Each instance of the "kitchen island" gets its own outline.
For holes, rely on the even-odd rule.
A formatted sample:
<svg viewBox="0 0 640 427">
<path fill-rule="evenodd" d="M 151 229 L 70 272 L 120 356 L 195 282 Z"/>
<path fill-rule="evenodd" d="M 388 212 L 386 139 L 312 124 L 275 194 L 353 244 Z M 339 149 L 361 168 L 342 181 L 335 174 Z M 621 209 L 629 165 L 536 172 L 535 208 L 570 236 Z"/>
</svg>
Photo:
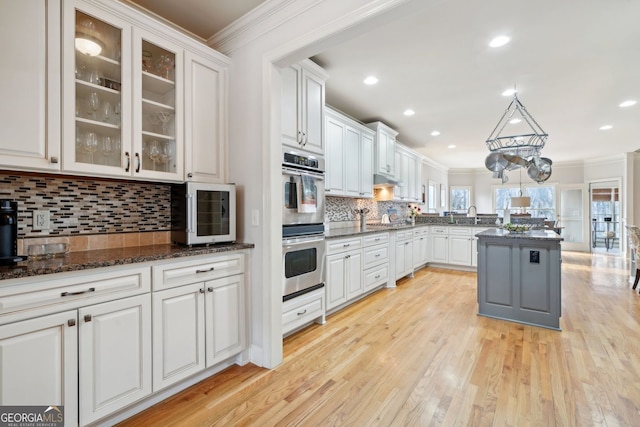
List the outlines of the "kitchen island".
<svg viewBox="0 0 640 427">
<path fill-rule="evenodd" d="M 478 233 L 478 274 L 477 279 L 478 315 L 560 330 L 559 320 L 561 313 L 561 253 L 560 242 L 564 239 L 552 231 L 537 230 L 517 233 L 494 229 Z"/>
</svg>

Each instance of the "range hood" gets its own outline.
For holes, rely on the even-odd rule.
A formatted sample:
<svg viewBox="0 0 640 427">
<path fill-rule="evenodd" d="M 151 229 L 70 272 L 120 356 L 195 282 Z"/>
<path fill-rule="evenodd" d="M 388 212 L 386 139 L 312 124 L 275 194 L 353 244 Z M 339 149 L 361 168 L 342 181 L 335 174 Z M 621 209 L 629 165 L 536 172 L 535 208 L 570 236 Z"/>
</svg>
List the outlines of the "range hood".
<svg viewBox="0 0 640 427">
<path fill-rule="evenodd" d="M 374 174 L 374 188 L 391 187 L 399 186 L 403 186 L 403 183 L 387 176 L 380 174 Z"/>
</svg>

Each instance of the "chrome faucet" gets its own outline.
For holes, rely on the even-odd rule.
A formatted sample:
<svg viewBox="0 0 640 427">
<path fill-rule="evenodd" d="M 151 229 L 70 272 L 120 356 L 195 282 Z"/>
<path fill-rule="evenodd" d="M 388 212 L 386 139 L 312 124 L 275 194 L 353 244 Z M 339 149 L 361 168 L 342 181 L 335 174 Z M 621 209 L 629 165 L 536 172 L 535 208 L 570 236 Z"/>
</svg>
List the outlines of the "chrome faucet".
<svg viewBox="0 0 640 427">
<path fill-rule="evenodd" d="M 479 224 L 479 219 L 477 215 L 477 209 L 475 205 L 471 205 L 468 209 L 467 212 L 467 216 L 469 217 L 471 213 L 472 208 L 473 209 L 474 217 L 474 223 L 475 225 Z"/>
</svg>

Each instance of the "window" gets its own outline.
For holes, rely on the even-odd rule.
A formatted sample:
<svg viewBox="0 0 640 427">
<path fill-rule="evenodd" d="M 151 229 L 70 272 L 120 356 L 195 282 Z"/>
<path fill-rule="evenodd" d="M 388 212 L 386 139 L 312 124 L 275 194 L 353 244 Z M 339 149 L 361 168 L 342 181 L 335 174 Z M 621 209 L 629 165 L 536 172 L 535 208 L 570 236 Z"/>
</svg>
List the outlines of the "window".
<svg viewBox="0 0 640 427">
<path fill-rule="evenodd" d="M 432 182 L 429 182 L 428 189 L 428 212 L 434 213 L 437 212 L 436 207 L 436 190 L 437 184 Z"/>
<path fill-rule="evenodd" d="M 470 206 L 470 196 L 471 188 L 464 186 L 451 186 L 451 193 L 450 197 L 451 203 L 451 210 L 455 212 L 467 212 Z"/>
<path fill-rule="evenodd" d="M 520 187 L 515 186 L 511 187 L 502 186 L 494 188 L 494 209 L 502 218 L 504 209 L 509 208 L 511 213 L 516 213 L 523 212 L 530 213 L 532 217 L 539 218 L 546 218 L 549 220 L 555 220 L 556 216 L 555 211 L 556 202 L 555 201 L 555 185 L 538 185 L 536 186 L 523 186 L 523 194 L 531 198 L 531 206 L 527 208 L 510 208 L 509 202 L 511 197 L 516 197 L 520 195 Z"/>
</svg>

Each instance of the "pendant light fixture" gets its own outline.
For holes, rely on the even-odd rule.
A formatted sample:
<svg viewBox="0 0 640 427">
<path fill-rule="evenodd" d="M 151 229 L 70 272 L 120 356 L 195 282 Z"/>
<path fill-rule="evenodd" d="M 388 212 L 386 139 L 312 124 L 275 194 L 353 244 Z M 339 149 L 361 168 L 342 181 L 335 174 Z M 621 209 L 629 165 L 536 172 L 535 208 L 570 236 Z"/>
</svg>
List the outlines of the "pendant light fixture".
<svg viewBox="0 0 640 427">
<path fill-rule="evenodd" d="M 519 186 L 520 192 L 518 197 L 511 197 L 510 200 L 510 204 L 512 208 L 525 208 L 530 207 L 531 201 L 530 197 L 524 196 L 523 196 L 521 179 L 522 175 L 522 169 L 520 169 L 520 179 Z"/>
<path fill-rule="evenodd" d="M 541 157 L 541 151 L 545 145 L 548 135 L 541 127 L 520 101 L 517 96 L 517 92 L 514 86 L 513 98 L 486 142 L 490 153 L 485 160 L 485 166 L 493 172 L 493 176 L 501 179 L 505 182 L 505 172 L 518 168 L 527 168 L 529 176 L 539 184 L 545 181 L 551 176 L 551 159 Z"/>
</svg>

